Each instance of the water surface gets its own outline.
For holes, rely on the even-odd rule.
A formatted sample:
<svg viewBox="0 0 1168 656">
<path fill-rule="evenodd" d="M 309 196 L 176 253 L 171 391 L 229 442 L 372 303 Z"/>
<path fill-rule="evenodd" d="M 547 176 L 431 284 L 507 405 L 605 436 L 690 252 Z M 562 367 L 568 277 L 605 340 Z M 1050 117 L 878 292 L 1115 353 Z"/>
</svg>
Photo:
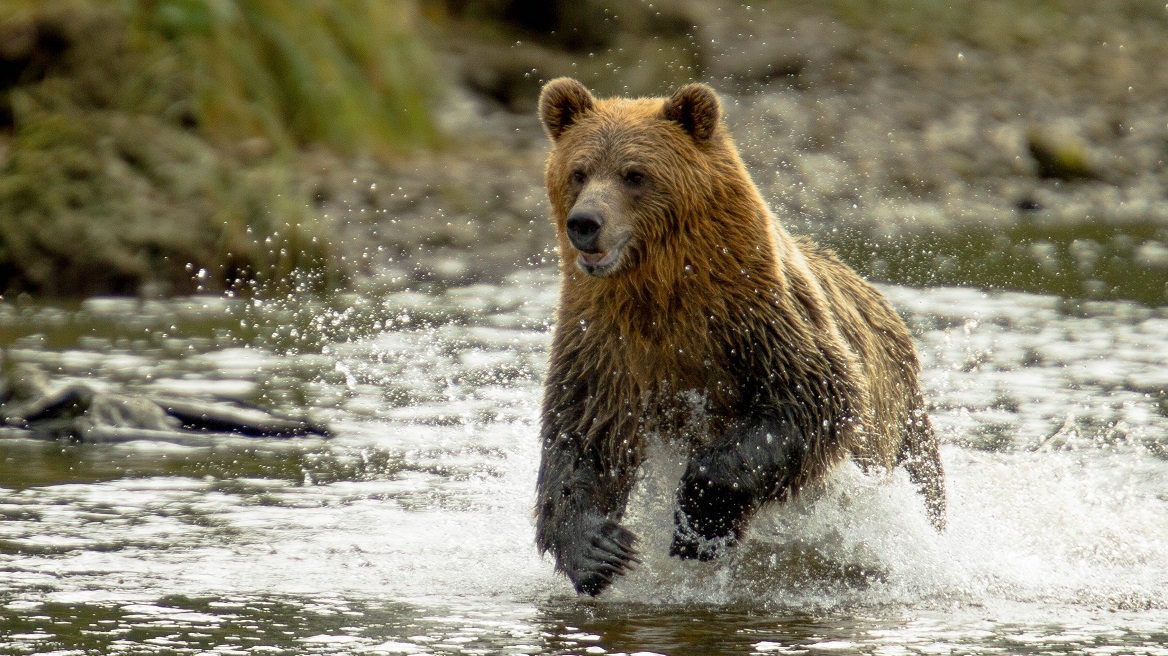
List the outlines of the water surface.
<svg viewBox="0 0 1168 656">
<path fill-rule="evenodd" d="M 634 495 L 630 519 L 646 555 L 645 564 L 598 600 L 578 599 L 532 544 L 540 382 L 545 372 L 556 283 L 551 272 L 520 273 L 502 285 L 379 291 L 322 302 L 196 298 L 156 303 L 100 299 L 74 305 L 0 304 L 0 336 L 11 360 L 35 363 L 61 378 L 137 390 L 256 401 L 277 407 L 313 406 L 335 428 L 335 439 L 222 439 L 206 444 L 83 444 L 11 439 L 0 441 L 0 654 L 469 654 L 1168 653 L 1168 311 L 1121 302 L 1071 303 L 1051 297 L 949 288 L 884 287 L 919 339 L 926 388 L 949 476 L 950 529 L 936 535 L 903 473 L 868 478 L 849 466 L 787 507 L 765 511 L 742 546 L 720 563 L 681 563 L 666 556 L 677 455 L 667 446 L 654 446 L 655 461 Z"/>
</svg>

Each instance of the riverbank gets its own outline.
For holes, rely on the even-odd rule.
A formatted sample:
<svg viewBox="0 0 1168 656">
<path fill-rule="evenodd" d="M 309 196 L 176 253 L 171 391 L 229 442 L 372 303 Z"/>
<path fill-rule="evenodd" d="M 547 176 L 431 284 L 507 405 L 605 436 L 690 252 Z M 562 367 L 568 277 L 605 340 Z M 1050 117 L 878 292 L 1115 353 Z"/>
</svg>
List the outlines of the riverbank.
<svg viewBox="0 0 1168 656">
<path fill-rule="evenodd" d="M 723 94 L 729 124 L 760 190 L 792 231 L 821 239 L 870 278 L 919 285 L 955 284 L 1046 292 L 1073 298 L 1130 298 L 1158 306 L 1168 298 L 1168 70 L 1146 64 L 1168 58 L 1168 11 L 1132 1 L 1101 5 L 1071 0 L 1045 0 L 1025 5 L 989 0 L 944 5 L 922 1 L 903 11 L 897 2 L 841 0 L 825 3 L 771 0 L 747 7 L 675 0 L 605 12 L 600 0 L 583 4 L 601 18 L 570 34 L 553 28 L 572 16 L 552 13 L 533 23 L 507 17 L 519 2 L 457 3 L 433 1 L 420 5 L 418 32 L 429 46 L 446 90 L 433 109 L 441 146 L 405 155 L 341 154 L 328 146 L 306 145 L 279 160 L 237 148 L 234 156 L 283 177 L 273 196 L 241 201 L 260 217 L 311 227 L 302 243 L 323 245 L 328 270 L 379 286 L 429 280 L 498 280 L 512 269 L 554 262 L 542 190 L 542 165 L 547 146 L 533 113 L 540 82 L 563 73 L 578 76 L 600 93 L 662 94 L 685 79 L 707 80 Z M 193 204 L 188 196 L 170 194 L 143 216 L 179 216 Z M 115 289 L 76 287 L 56 293 L 139 292 L 146 281 L 140 276 Z M 238 191 L 239 176 L 225 174 L 224 189 Z M 0 156 L 0 166 L 12 168 L 12 156 Z"/>
</svg>

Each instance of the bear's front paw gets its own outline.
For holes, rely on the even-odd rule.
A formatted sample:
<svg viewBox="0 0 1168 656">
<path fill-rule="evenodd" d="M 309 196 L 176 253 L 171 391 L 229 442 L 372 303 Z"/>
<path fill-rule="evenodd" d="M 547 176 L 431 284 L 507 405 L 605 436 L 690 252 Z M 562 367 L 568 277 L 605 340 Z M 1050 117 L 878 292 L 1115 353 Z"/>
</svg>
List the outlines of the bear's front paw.
<svg viewBox="0 0 1168 656">
<path fill-rule="evenodd" d="M 684 514 L 679 511 L 675 515 L 675 533 L 670 547 L 669 554 L 683 560 L 691 560 L 710 561 L 722 555 L 726 550 L 737 542 L 737 537 L 733 534 L 711 537 L 704 536 L 692 528 Z"/>
<path fill-rule="evenodd" d="M 560 556 L 561 569 L 566 573 L 578 593 L 596 596 L 611 584 L 616 576 L 624 575 L 641 561 L 635 548 L 636 535 L 610 519 L 597 518 L 586 523 L 579 535 L 574 536 L 571 544 Z"/>
<path fill-rule="evenodd" d="M 741 526 L 752 506 L 752 496 L 733 485 L 718 485 L 708 480 L 692 479 L 683 479 L 678 495 L 678 508 L 675 514 L 675 532 L 669 555 L 684 559 L 712 560 L 737 543 L 740 537 Z"/>
</svg>

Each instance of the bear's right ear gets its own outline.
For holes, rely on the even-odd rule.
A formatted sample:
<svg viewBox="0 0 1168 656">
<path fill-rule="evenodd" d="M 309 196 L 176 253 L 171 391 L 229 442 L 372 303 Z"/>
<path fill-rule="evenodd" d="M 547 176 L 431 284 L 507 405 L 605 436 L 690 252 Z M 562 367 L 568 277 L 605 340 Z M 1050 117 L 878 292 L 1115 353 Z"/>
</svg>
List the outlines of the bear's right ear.
<svg viewBox="0 0 1168 656">
<path fill-rule="evenodd" d="M 539 102 L 539 116 L 545 130 L 552 141 L 556 141 L 566 129 L 594 107 L 595 100 L 585 86 L 573 78 L 561 77 L 548 82 L 541 91 Z"/>
</svg>

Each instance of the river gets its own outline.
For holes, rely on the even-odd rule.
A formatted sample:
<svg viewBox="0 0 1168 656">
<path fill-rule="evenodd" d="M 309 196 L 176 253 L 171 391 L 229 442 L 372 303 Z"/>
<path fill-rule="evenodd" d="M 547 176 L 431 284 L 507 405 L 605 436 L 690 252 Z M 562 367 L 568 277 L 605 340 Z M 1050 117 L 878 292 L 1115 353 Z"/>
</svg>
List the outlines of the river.
<svg viewBox="0 0 1168 656">
<path fill-rule="evenodd" d="M 52 305 L 19 298 L 0 303 L 0 342 L 12 361 L 32 363 L 61 378 L 142 391 L 239 398 L 287 408 L 309 406 L 332 425 L 336 437 L 277 440 L 234 438 L 201 443 L 80 444 L 0 439 L 0 653 L 7 654 L 884 654 L 1168 654 L 1168 310 L 1121 301 L 1079 302 L 1048 296 L 957 288 L 883 287 L 917 337 L 932 416 L 942 438 L 950 502 L 949 530 L 937 535 L 903 473 L 869 478 L 849 464 L 789 505 L 762 513 L 742 546 L 719 563 L 681 563 L 666 556 L 676 455 L 664 444 L 634 495 L 630 524 L 641 535 L 645 563 L 599 599 L 580 599 L 533 547 L 533 490 L 538 458 L 538 414 L 556 290 L 552 271 L 517 272 L 502 285 L 393 287 L 321 301 L 190 298 L 159 302 L 107 299 Z"/>
</svg>

